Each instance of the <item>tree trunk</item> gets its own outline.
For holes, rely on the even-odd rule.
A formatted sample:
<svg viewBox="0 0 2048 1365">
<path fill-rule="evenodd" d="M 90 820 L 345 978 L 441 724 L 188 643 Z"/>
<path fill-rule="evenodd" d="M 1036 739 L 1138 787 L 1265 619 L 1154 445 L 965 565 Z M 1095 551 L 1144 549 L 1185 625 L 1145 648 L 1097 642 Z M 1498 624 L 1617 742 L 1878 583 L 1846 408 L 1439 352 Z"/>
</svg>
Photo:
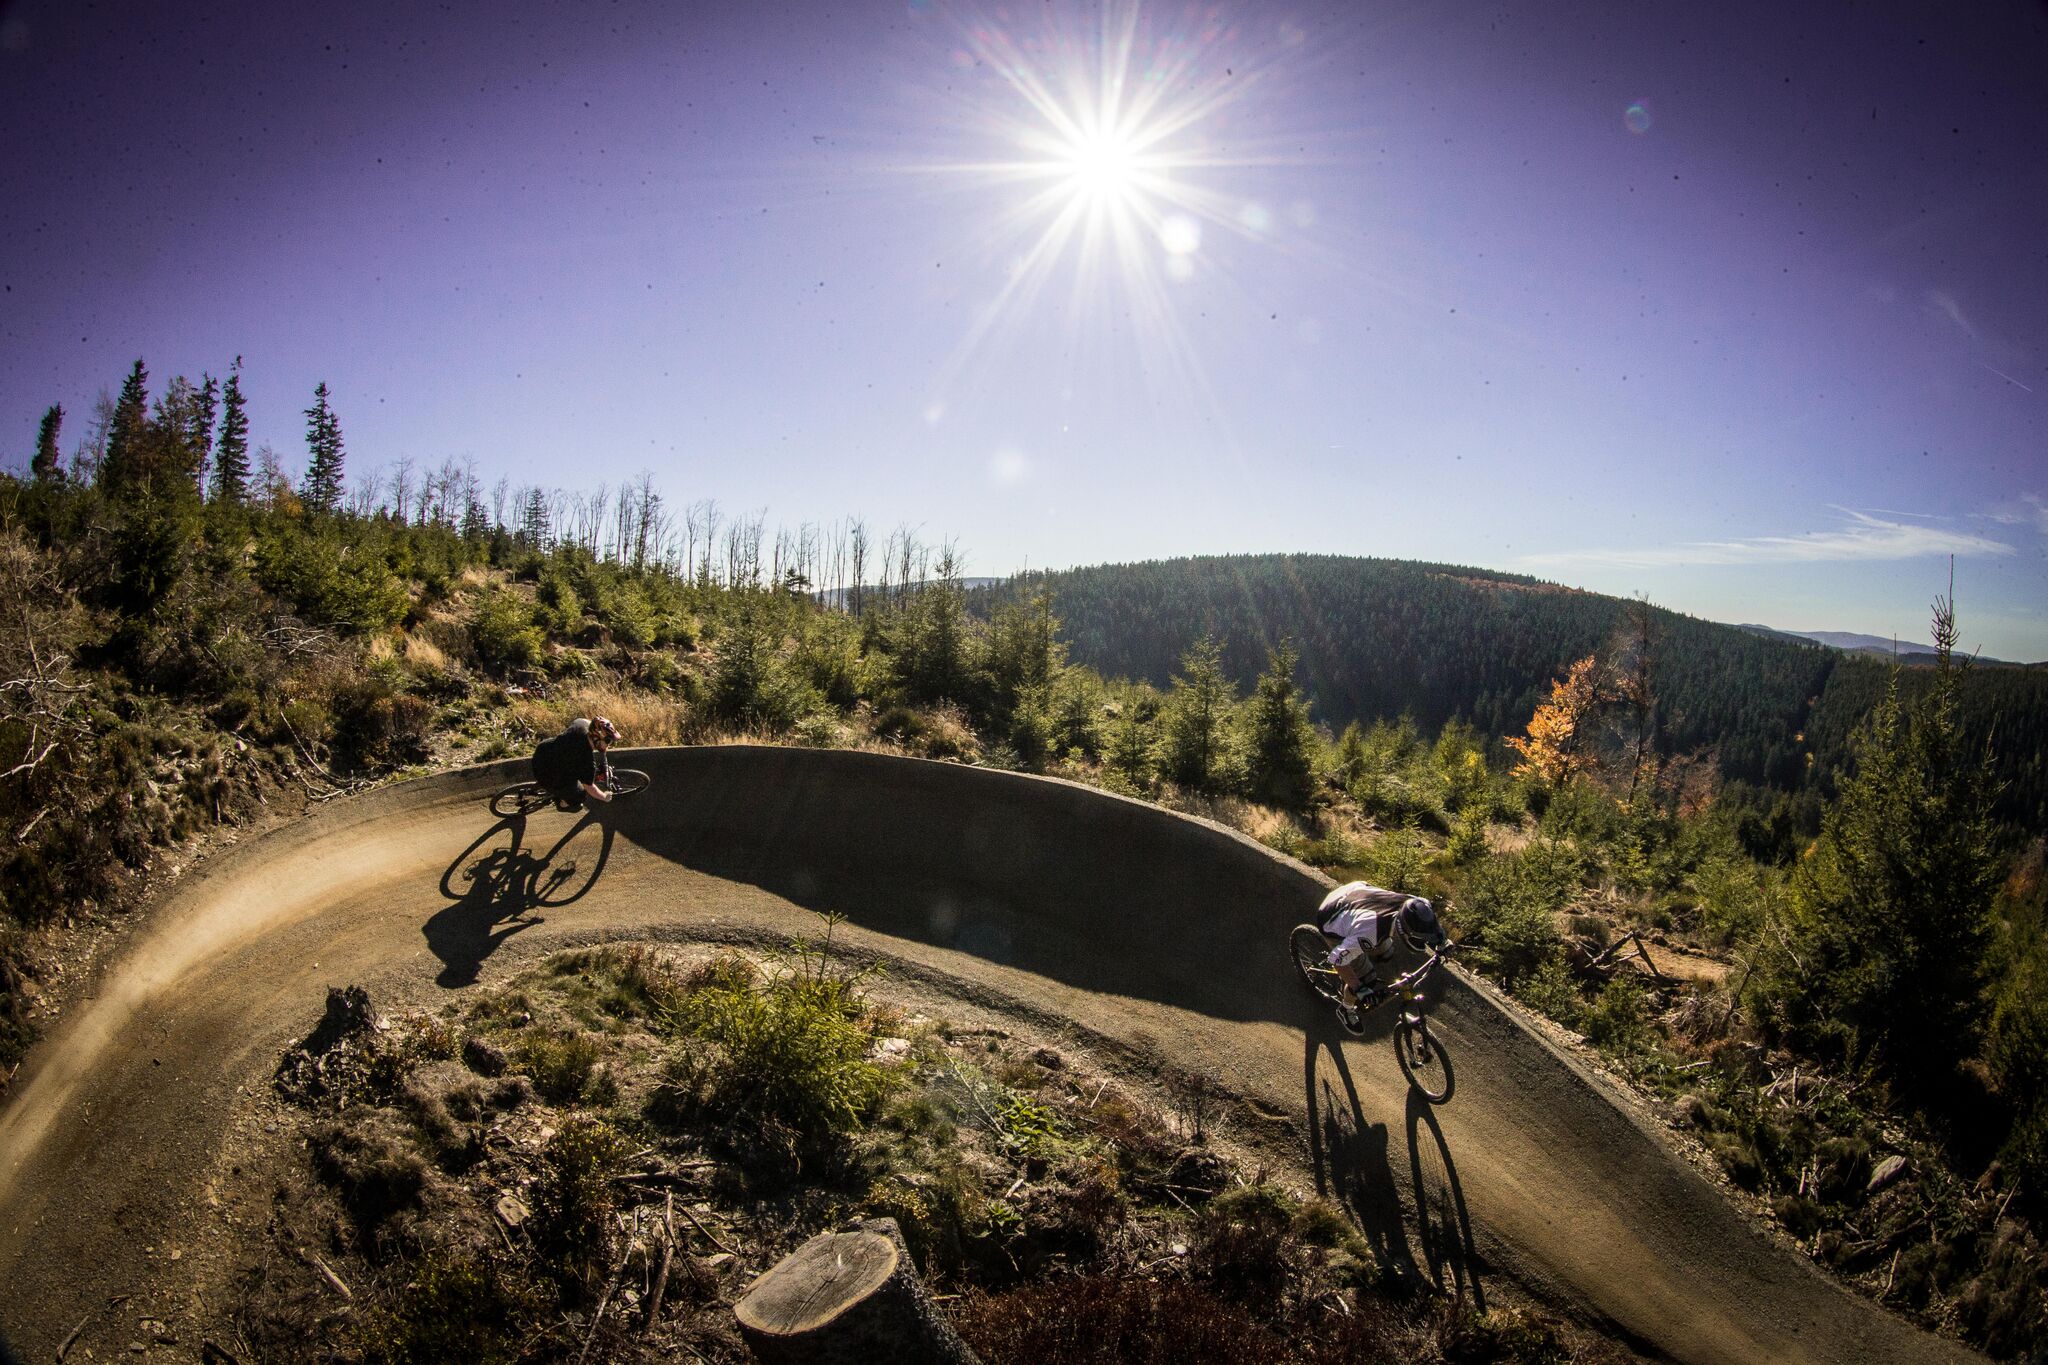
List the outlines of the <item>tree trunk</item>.
<svg viewBox="0 0 2048 1365">
<path fill-rule="evenodd" d="M 756 1280 L 733 1308 L 742 1335 L 755 1358 L 765 1365 L 859 1365 L 863 1362 L 888 1361 L 911 1365 L 980 1365 L 977 1356 L 960 1341 L 926 1291 L 894 1219 L 884 1218 L 861 1223 L 854 1231 L 817 1235 Z"/>
</svg>

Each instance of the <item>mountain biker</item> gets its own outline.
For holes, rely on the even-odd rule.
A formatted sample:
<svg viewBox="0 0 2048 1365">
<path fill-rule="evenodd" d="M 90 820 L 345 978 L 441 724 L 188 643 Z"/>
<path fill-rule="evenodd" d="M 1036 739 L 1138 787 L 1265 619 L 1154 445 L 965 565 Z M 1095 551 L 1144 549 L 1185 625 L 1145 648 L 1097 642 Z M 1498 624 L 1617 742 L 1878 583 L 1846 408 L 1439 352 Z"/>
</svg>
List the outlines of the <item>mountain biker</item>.
<svg viewBox="0 0 2048 1365">
<path fill-rule="evenodd" d="M 1323 932 L 1341 940 L 1327 959 L 1343 983 L 1338 1019 L 1353 1033 L 1363 1033 L 1362 1009 L 1376 1005 L 1388 995 L 1378 976 L 1377 965 L 1390 960 L 1398 934 L 1421 940 L 1433 948 L 1442 947 L 1446 936 L 1429 900 L 1354 880 L 1331 891 L 1321 903 L 1316 920 Z"/>
<path fill-rule="evenodd" d="M 549 791 L 561 811 L 581 810 L 584 797 L 606 804 L 614 798 L 598 779 L 609 774 L 606 752 L 621 736 L 616 726 L 604 716 L 576 719 L 560 734 L 538 745 L 531 760 L 534 780 Z"/>
</svg>

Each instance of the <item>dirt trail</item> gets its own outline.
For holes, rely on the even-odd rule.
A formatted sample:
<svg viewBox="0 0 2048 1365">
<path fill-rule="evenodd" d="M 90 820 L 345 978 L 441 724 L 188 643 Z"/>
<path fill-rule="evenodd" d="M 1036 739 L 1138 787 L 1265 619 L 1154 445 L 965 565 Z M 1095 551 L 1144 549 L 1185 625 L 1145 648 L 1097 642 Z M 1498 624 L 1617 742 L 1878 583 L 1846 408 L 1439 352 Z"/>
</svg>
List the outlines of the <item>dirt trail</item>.
<svg viewBox="0 0 2048 1365">
<path fill-rule="evenodd" d="M 278 1052 L 316 1017 L 326 985 L 362 981 L 383 1001 L 430 1002 L 566 941 L 810 931 L 815 909 L 842 912 L 859 943 L 987 999 L 1012 1001 L 1200 1074 L 1291 1122 L 1301 1177 L 1347 1205 L 1381 1253 L 1484 1294 L 1499 1275 L 1617 1329 L 1643 1353 L 1691 1361 L 1972 1359 L 1844 1291 L 1753 1228 L 1603 1086 L 1506 1014 L 1482 985 L 1452 983 L 1434 1012 L 1456 1064 L 1457 1095 L 1439 1109 L 1415 1101 L 1380 1034 L 1352 1041 L 1302 991 L 1285 957 L 1285 933 L 1321 896 L 1321 878 L 1229 832 L 1071 784 L 873 755 L 734 747 L 653 751 L 626 760 L 655 774 L 655 790 L 594 820 L 545 813 L 517 826 L 491 820 L 478 798 L 517 774 L 506 764 L 389 788 L 237 849 L 179 888 L 101 990 L 33 1051 L 0 1126 L 0 1338 L 23 1359 L 45 1360 L 81 1320 L 95 1354 L 122 1349 L 106 1301 L 149 1281 L 169 1243 L 225 1234 L 200 1185 L 238 1089 L 265 1084 Z"/>
</svg>

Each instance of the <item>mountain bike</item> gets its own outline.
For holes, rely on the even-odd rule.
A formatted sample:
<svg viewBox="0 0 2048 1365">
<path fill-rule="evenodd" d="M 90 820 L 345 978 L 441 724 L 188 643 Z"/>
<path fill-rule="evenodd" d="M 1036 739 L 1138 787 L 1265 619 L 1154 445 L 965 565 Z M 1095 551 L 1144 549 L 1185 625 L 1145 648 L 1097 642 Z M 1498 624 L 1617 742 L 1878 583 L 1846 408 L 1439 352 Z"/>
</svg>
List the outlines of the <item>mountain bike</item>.
<svg viewBox="0 0 2048 1365">
<path fill-rule="evenodd" d="M 1401 1012 L 1393 1029 L 1393 1042 L 1398 1062 L 1406 1078 L 1426 1100 L 1440 1105 L 1449 1099 L 1456 1083 L 1450 1058 L 1440 1039 L 1429 1030 L 1423 986 L 1456 944 L 1447 943 L 1435 949 L 1404 933 L 1409 946 L 1426 954 L 1424 962 L 1390 984 L 1379 999 L 1349 1011 L 1342 1001 L 1343 981 L 1327 959 L 1340 941 L 1313 924 L 1298 924 L 1290 933 L 1290 952 L 1304 983 L 1318 995 L 1352 1016 L 1354 1026 L 1360 1015 L 1386 1001 L 1399 999 Z"/>
<path fill-rule="evenodd" d="M 489 807 L 493 814 L 503 818 L 523 817 L 552 806 L 555 802 L 555 795 L 537 781 L 526 781 L 503 788 L 490 798 Z M 597 784 L 617 798 L 633 795 L 645 790 L 650 785 L 651 777 L 644 771 L 625 768 L 610 768 L 600 775 Z"/>
</svg>

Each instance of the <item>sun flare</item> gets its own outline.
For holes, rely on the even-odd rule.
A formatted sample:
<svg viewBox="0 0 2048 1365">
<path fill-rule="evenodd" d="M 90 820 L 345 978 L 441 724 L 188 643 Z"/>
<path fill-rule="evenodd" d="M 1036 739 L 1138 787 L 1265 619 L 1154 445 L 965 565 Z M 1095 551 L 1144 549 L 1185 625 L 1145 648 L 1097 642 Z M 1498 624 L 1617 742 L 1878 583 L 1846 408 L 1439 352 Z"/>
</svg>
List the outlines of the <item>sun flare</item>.
<svg viewBox="0 0 2048 1365">
<path fill-rule="evenodd" d="M 957 92 L 966 115 L 961 126 L 985 151 L 977 158 L 925 164 L 918 169 L 945 175 L 953 188 L 985 192 L 994 209 L 983 244 L 989 260 L 1002 262 L 1001 285 L 976 311 L 974 322 L 939 378 L 942 392 L 999 331 L 1024 331 L 1028 320 L 1057 317 L 1074 339 L 1070 355 L 1132 360 L 1146 375 L 1206 391 L 1187 330 L 1188 292 L 1224 280 L 1249 260 L 1235 246 L 1271 244 L 1272 214 L 1258 196 L 1259 172 L 1293 161 L 1267 96 L 1286 45 L 1245 34 L 1207 11 L 1149 12 L 1139 0 L 1105 0 L 1098 6 L 1051 3 L 1022 19 L 1002 10 L 975 10 L 961 9 L 953 70 L 978 73 Z M 1067 301 L 1048 312 L 1039 305 L 1060 282 L 1072 289 Z"/>
</svg>

